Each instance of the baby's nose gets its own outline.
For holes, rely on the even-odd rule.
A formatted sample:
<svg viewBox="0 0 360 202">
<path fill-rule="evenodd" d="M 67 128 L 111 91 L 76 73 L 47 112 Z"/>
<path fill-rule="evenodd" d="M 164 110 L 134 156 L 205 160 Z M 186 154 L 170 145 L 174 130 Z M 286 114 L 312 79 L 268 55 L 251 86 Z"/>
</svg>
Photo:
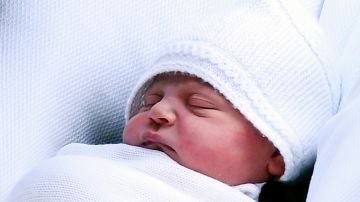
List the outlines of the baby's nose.
<svg viewBox="0 0 360 202">
<path fill-rule="evenodd" d="M 149 116 L 154 122 L 158 124 L 171 125 L 175 122 L 176 118 L 175 108 L 171 102 L 171 101 L 164 98 L 163 99 L 154 105 L 150 110 Z"/>
</svg>

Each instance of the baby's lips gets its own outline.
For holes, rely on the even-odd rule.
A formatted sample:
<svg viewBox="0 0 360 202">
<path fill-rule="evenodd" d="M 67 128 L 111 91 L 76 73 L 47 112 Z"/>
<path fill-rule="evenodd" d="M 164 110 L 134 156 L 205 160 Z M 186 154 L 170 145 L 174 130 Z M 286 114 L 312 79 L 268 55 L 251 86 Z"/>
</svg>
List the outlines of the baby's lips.
<svg viewBox="0 0 360 202">
<path fill-rule="evenodd" d="M 148 149 L 157 150 L 162 151 L 162 149 L 158 143 L 151 141 L 147 141 L 143 143 L 142 142 L 142 146 Z"/>
<path fill-rule="evenodd" d="M 165 153 L 169 155 L 168 153 L 171 152 L 175 152 L 175 150 L 169 146 L 167 145 L 156 142 L 151 141 L 147 141 L 142 144 L 143 147 L 148 149 L 157 150 Z"/>
</svg>

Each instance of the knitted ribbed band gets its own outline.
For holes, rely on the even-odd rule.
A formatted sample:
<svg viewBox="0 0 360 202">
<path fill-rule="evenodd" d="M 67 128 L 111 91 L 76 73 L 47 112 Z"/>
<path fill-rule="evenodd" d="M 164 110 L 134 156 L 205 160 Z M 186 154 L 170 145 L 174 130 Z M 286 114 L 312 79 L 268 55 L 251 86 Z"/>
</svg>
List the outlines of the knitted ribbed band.
<svg viewBox="0 0 360 202">
<path fill-rule="evenodd" d="M 168 46 L 168 48 L 138 82 L 129 100 L 126 117 L 127 121 L 138 112 L 142 97 L 154 76 L 166 72 L 185 72 L 196 76 L 211 84 L 215 88 L 227 99 L 265 136 L 278 148 L 285 161 L 285 172 L 281 179 L 285 181 L 292 180 L 298 176 L 301 170 L 313 162 L 315 157 L 317 136 L 316 132 L 337 110 L 339 96 L 338 89 L 338 82 L 327 65 L 326 49 L 322 45 L 322 37 L 316 24 L 305 17 L 305 21 L 299 21 L 296 8 L 292 11 L 296 16 L 289 16 L 287 12 L 293 8 L 284 1 L 270 1 L 259 1 L 257 7 L 251 7 L 245 6 L 235 12 L 222 17 L 225 21 L 214 22 L 207 28 L 202 29 L 185 40 L 181 40 Z"/>
</svg>

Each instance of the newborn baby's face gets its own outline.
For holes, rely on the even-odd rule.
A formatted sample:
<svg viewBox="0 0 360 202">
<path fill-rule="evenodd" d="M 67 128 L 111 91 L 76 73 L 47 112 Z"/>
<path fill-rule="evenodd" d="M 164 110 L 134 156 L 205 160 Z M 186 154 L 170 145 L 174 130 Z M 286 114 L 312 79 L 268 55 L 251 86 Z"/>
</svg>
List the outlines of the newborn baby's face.
<svg viewBox="0 0 360 202">
<path fill-rule="evenodd" d="M 139 113 L 130 119 L 124 131 L 123 138 L 124 143 L 151 149 L 159 150 L 165 153 L 178 163 L 184 166 L 230 185 L 236 185 L 246 183 L 264 182 L 272 175 L 281 175 L 284 171 L 284 166 L 282 161 L 282 168 L 275 173 L 273 163 L 275 156 L 280 156 L 271 142 L 266 138 L 262 137 L 258 130 L 248 121 L 242 115 L 238 110 L 234 109 L 231 103 L 218 93 L 209 85 L 196 78 L 183 75 L 163 75 L 157 77 L 155 81 L 145 94 L 143 100 L 143 105 Z"/>
</svg>

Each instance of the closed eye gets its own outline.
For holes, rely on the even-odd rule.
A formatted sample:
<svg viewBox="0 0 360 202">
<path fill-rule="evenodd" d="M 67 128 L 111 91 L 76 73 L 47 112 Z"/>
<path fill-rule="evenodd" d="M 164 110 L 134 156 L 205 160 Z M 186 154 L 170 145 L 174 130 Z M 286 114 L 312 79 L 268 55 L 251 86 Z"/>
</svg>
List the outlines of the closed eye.
<svg viewBox="0 0 360 202">
<path fill-rule="evenodd" d="M 152 94 L 148 95 L 145 95 L 142 101 L 142 106 L 140 107 L 144 110 L 149 109 L 157 103 L 161 101 L 162 100 L 162 96 L 157 94 Z"/>
<path fill-rule="evenodd" d="M 199 109 L 203 109 L 216 110 L 217 108 L 217 106 L 210 101 L 202 98 L 196 97 L 190 97 L 188 101 L 188 105 L 192 108 Z"/>
</svg>

